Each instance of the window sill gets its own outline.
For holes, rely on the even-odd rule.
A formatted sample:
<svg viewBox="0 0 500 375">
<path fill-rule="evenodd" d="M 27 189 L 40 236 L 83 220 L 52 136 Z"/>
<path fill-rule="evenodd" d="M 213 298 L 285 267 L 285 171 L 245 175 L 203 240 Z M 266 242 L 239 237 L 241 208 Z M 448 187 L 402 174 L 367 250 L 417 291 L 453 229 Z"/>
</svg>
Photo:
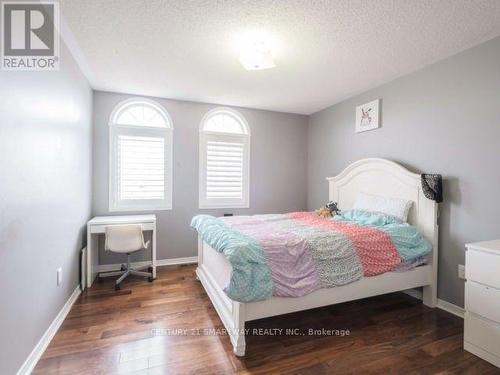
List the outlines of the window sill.
<svg viewBox="0 0 500 375">
<path fill-rule="evenodd" d="M 233 205 L 235 204 L 227 205 L 212 205 L 200 204 L 199 207 L 199 209 L 248 209 L 250 208 L 248 204 L 240 205 Z"/>
<path fill-rule="evenodd" d="M 109 207 L 109 212 L 137 212 L 158 211 L 168 211 L 172 210 L 172 207 L 160 207 L 154 208 L 156 207 L 146 208 L 139 208 L 129 207 L 123 208 Z"/>
</svg>

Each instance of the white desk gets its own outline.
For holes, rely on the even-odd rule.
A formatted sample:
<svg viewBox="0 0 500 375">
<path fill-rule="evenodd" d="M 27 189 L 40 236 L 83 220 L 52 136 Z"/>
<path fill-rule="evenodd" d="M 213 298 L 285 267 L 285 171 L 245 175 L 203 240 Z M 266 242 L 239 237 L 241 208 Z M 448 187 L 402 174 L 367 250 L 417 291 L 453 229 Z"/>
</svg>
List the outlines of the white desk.
<svg viewBox="0 0 500 375">
<path fill-rule="evenodd" d="M 111 216 L 98 216 L 91 219 L 87 224 L 87 248 L 86 273 L 87 287 L 91 286 L 97 275 L 99 266 L 98 259 L 98 235 L 105 233 L 105 227 L 109 225 L 124 224 L 141 224 L 143 231 L 152 231 L 152 258 L 153 278 L 156 278 L 156 216 L 151 214 L 152 215 L 133 215 Z"/>
</svg>

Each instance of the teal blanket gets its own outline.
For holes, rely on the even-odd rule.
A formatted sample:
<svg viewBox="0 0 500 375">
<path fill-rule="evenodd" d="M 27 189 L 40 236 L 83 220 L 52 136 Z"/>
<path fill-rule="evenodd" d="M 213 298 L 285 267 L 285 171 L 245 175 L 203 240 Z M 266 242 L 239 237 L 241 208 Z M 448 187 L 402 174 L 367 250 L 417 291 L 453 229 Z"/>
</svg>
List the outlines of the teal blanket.
<svg viewBox="0 0 500 375">
<path fill-rule="evenodd" d="M 272 296 L 273 285 L 270 273 L 263 250 L 259 243 L 255 240 L 241 233 L 226 226 L 223 221 L 208 215 L 198 215 L 193 218 L 190 226 L 197 230 L 199 234 L 205 242 L 218 252 L 223 253 L 230 263 L 232 267 L 232 274 L 229 285 L 224 289 L 229 298 L 242 302 L 246 302 L 264 300 Z"/>
<path fill-rule="evenodd" d="M 396 248 L 403 261 L 410 261 L 416 258 L 421 257 L 429 253 L 432 249 L 432 244 L 422 236 L 415 226 L 402 222 L 398 219 L 392 216 L 379 213 L 369 212 L 361 210 L 348 210 L 335 216 L 334 220 L 340 220 L 354 223 L 358 225 L 369 226 L 374 227 L 388 234 Z"/>
</svg>

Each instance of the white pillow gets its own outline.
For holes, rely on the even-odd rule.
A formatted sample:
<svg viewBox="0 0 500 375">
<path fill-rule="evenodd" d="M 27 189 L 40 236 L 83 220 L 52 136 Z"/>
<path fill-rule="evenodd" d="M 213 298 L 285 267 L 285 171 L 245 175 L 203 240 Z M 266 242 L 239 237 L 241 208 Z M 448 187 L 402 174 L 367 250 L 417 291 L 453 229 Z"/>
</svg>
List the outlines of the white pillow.
<svg viewBox="0 0 500 375">
<path fill-rule="evenodd" d="M 411 200 L 396 198 L 385 197 L 381 196 L 364 193 L 359 193 L 354 204 L 353 209 L 368 211 L 373 212 L 378 212 L 393 216 L 404 222 L 407 222 L 407 217 L 410 209 L 413 203 Z"/>
</svg>

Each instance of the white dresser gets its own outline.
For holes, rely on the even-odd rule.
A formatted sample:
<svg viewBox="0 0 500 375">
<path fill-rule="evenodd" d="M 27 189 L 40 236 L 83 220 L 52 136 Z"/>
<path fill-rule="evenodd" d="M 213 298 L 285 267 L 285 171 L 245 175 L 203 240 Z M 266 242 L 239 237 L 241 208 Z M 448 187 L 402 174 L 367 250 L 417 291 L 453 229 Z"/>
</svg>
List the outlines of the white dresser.
<svg viewBox="0 0 500 375">
<path fill-rule="evenodd" d="M 500 368 L 500 240 L 467 244 L 466 259 L 465 309 L 464 336 L 464 349 L 495 365 Z"/>
</svg>

